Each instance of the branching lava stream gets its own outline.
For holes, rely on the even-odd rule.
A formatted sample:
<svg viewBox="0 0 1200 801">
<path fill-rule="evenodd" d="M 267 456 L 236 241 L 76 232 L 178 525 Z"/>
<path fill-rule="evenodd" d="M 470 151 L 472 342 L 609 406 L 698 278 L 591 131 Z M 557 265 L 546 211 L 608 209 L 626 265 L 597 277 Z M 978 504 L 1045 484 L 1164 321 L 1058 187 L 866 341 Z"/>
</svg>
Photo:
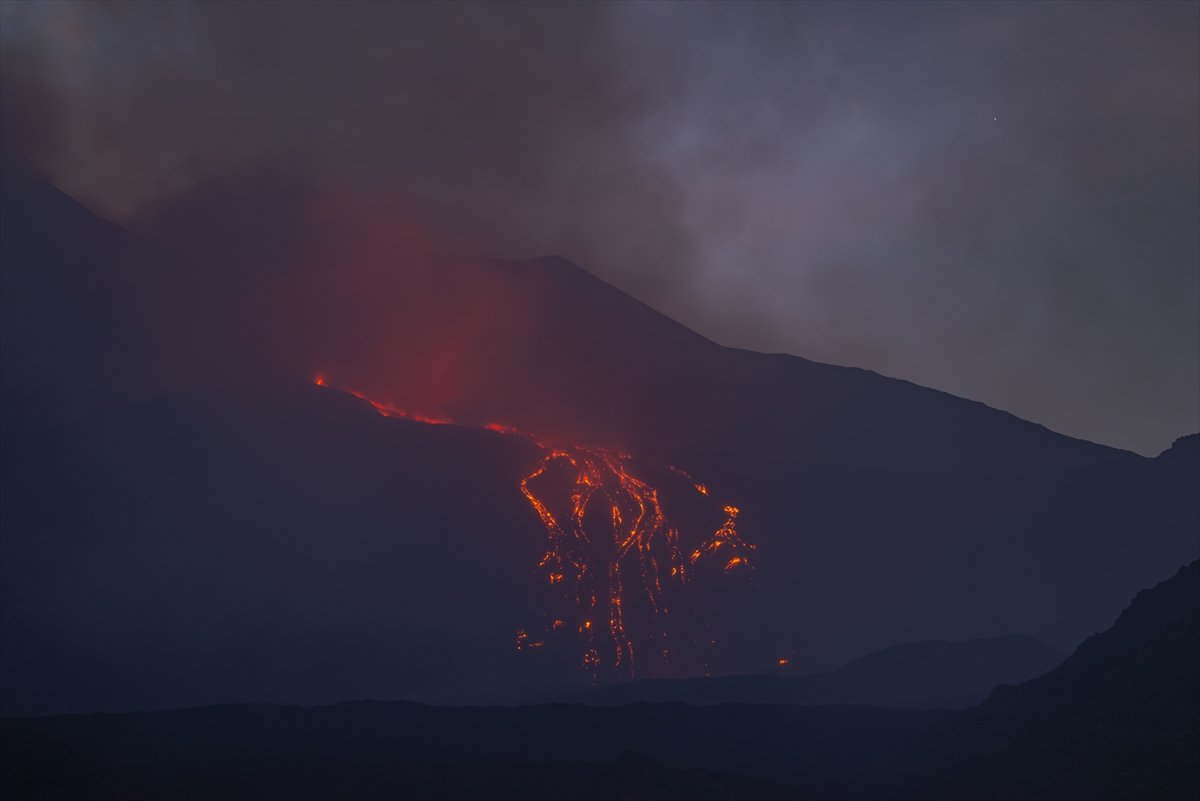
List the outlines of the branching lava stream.
<svg viewBox="0 0 1200 801">
<path fill-rule="evenodd" d="M 548 637 L 577 636 L 581 667 L 592 675 L 629 676 L 671 668 L 674 644 L 668 623 L 675 594 L 691 581 L 707 561 L 719 566 L 718 574 L 753 568 L 751 556 L 756 548 L 737 532 L 738 506 L 723 505 L 724 521 L 715 531 L 686 547 L 679 527 L 665 514 L 660 489 L 634 472 L 634 458 L 626 453 L 584 445 L 548 445 L 532 434 L 492 422 L 478 427 L 531 439 L 545 453 L 539 465 L 518 483 L 521 492 L 536 512 L 547 534 L 547 549 L 535 568 L 554 596 L 555 609 L 548 613 L 541 635 L 518 629 L 515 644 L 517 651 L 535 651 L 546 647 Z M 458 424 L 450 419 L 417 415 L 371 399 L 356 391 L 342 390 L 369 403 L 380 414 L 428 424 Z M 666 468 L 691 495 L 709 503 L 709 488 L 675 466 Z M 640 607 L 635 621 L 630 619 L 630 607 Z M 328 387 L 326 380 L 318 375 L 313 383 Z"/>
</svg>

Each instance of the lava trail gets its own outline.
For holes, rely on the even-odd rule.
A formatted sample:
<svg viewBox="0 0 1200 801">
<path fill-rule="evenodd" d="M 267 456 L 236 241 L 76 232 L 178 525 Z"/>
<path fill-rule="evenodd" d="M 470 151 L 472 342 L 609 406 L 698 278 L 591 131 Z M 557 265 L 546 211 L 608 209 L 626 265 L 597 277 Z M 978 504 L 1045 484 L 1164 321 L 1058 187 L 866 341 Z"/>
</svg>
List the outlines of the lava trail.
<svg viewBox="0 0 1200 801">
<path fill-rule="evenodd" d="M 533 652 L 545 649 L 549 640 L 576 639 L 580 667 L 593 678 L 672 673 L 686 666 L 673 663 L 681 650 L 688 651 L 688 660 L 709 644 L 696 624 L 697 598 L 686 599 L 681 626 L 672 626 L 673 599 L 682 597 L 707 562 L 718 566 L 721 574 L 754 567 L 751 557 L 756 548 L 737 532 L 738 506 L 719 506 L 725 520 L 709 535 L 685 539 L 679 526 L 664 511 L 663 491 L 635 467 L 636 461 L 627 453 L 577 444 L 551 446 L 536 436 L 502 424 L 490 423 L 478 427 L 506 434 L 527 437 L 543 449 L 543 458 L 532 472 L 519 481 L 519 489 L 536 512 L 547 534 L 547 549 L 535 568 L 550 588 L 552 609 L 547 611 L 540 636 L 521 628 L 516 635 L 516 650 Z M 704 508 L 711 505 L 709 488 L 678 467 L 655 471 L 682 488 Z M 455 424 L 451 419 L 414 414 L 374 400 L 356 391 L 343 390 L 369 403 L 379 414 L 429 424 Z M 318 375 L 313 382 L 328 387 L 326 380 Z"/>
</svg>

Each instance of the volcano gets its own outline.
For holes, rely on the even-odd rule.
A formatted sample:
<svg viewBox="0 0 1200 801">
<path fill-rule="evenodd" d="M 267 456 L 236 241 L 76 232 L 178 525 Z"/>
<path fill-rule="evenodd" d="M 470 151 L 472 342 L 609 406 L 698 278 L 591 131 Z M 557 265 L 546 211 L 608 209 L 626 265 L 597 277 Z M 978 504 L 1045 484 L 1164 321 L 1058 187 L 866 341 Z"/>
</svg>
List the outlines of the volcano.
<svg viewBox="0 0 1200 801">
<path fill-rule="evenodd" d="M 1066 651 L 1108 623 L 1134 592 L 1200 555 L 1199 440 L 1190 436 L 1157 460 L 1070 438 L 981 404 L 858 369 L 721 347 L 559 257 L 512 261 L 413 256 L 360 223 L 328 236 L 329 218 L 310 215 L 287 247 L 169 250 L 104 221 L 19 164 L 4 164 L 2 210 L 2 591 L 3 714 L 135 709 L 242 701 L 317 703 L 364 697 L 496 703 L 602 679 L 823 670 L 899 642 L 1026 634 Z"/>
</svg>

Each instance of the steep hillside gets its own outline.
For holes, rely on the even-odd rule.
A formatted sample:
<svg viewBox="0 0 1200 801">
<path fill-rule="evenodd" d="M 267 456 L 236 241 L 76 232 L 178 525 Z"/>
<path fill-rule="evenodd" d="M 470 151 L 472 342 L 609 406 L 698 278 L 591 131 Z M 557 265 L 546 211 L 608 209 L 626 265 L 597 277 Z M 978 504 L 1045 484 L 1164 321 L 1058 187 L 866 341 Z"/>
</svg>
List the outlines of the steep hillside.
<svg viewBox="0 0 1200 801">
<path fill-rule="evenodd" d="M 1168 580 L 1138 594 L 1112 627 L 1088 639 L 1056 670 L 1020 685 L 999 687 L 985 703 L 967 713 L 933 741 L 941 753 L 932 762 L 934 772 L 943 774 L 936 783 L 939 794 L 954 798 L 1195 798 L 1200 788 L 1200 618 L 1200 562 L 1193 562 Z"/>
</svg>

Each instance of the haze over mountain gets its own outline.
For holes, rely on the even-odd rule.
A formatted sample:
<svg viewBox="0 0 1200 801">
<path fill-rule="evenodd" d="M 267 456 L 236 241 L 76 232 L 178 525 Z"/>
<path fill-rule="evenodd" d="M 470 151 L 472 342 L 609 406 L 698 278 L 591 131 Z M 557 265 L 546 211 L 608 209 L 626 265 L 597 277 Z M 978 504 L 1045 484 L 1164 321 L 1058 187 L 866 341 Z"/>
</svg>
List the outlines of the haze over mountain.
<svg viewBox="0 0 1200 801">
<path fill-rule="evenodd" d="M 786 657 L 797 671 L 823 670 L 899 641 L 974 639 L 1018 631 L 1067 649 L 1111 620 L 1129 595 L 1200 552 L 1195 436 L 1155 460 L 1073 439 L 984 406 L 870 372 L 718 347 L 557 257 L 514 263 L 434 256 L 420 237 L 338 195 L 317 196 L 300 208 L 270 209 L 236 233 L 216 231 L 183 254 L 170 253 L 99 219 L 28 171 L 6 162 L 3 173 L 2 265 L 3 497 L 0 631 L 9 655 L 0 666 L 3 714 L 133 709 L 233 701 L 328 702 L 357 697 L 492 701 L 528 697 L 531 689 L 580 678 L 577 653 L 514 651 L 514 634 L 546 619 L 546 589 L 535 572 L 547 535 L 519 487 L 544 454 L 534 441 L 466 426 L 432 426 L 378 416 L 365 402 L 311 385 L 311 376 L 422 415 L 513 425 L 544 438 L 627 449 L 647 476 L 677 465 L 710 487 L 714 501 L 739 507 L 738 531 L 757 548 L 752 571 L 697 585 L 713 674 L 761 673 Z M 680 513 L 690 533 L 721 524 L 700 510 Z M 663 478 L 663 505 L 685 510 L 682 491 Z M 182 209 L 194 229 L 203 231 L 204 211 Z"/>
<path fill-rule="evenodd" d="M 1066 433 L 1152 455 L 1200 425 L 1200 242 L 1194 227 L 1200 212 L 1200 12 L 1189 3 L 1042 4 L 602 3 L 422 3 L 175 3 L 6 3 L 0 6 L 4 148 L 30 155 L 88 207 L 188 256 L 221 236 L 206 220 L 188 245 L 151 231 L 161 203 L 206 196 L 229 218 L 262 227 L 295 188 L 335 186 L 376 197 L 457 251 L 515 259 L 555 252 L 717 342 L 868 368 L 985 402 Z M 215 287 L 233 290 L 245 280 L 206 268 Z"/>
</svg>

